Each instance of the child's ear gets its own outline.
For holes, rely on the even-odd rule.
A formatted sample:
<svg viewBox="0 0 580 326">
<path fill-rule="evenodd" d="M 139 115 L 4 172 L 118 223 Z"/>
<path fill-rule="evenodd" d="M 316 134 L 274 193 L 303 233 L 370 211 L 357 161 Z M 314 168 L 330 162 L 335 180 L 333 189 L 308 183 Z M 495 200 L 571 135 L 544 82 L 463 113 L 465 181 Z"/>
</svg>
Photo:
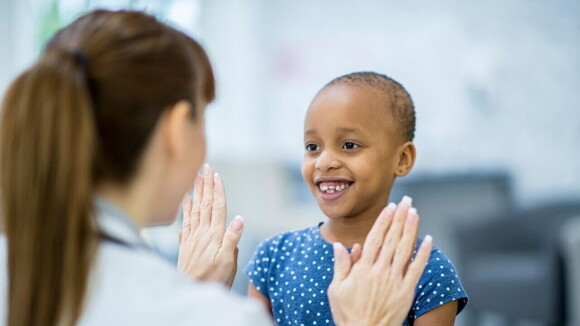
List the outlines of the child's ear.
<svg viewBox="0 0 580 326">
<path fill-rule="evenodd" d="M 399 152 L 399 158 L 397 166 L 395 170 L 395 175 L 398 177 L 402 177 L 407 175 L 412 169 L 414 165 L 416 158 L 416 148 L 412 142 L 408 141 L 400 147 Z"/>
</svg>

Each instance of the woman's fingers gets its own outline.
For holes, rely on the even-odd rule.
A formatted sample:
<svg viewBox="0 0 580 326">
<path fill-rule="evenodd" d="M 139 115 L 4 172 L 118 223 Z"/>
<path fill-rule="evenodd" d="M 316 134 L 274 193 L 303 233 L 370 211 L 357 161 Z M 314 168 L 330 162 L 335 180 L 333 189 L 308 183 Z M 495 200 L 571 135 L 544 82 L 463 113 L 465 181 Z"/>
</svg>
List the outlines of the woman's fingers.
<svg viewBox="0 0 580 326">
<path fill-rule="evenodd" d="M 414 259 L 410 264 L 406 274 L 405 275 L 403 281 L 403 287 L 408 291 L 414 290 L 426 266 L 428 260 L 431 254 L 432 246 L 432 238 L 430 235 L 426 235 Z"/>
<path fill-rule="evenodd" d="M 360 244 L 359 243 L 355 243 L 352 249 L 351 256 L 351 260 L 353 264 L 357 262 L 360 258 L 362 253 L 362 248 Z"/>
<path fill-rule="evenodd" d="M 405 270 L 406 270 L 416 244 L 419 224 L 419 216 L 415 208 L 410 208 L 408 214 L 405 224 L 402 238 L 396 250 L 395 255 L 393 258 L 392 271 L 394 273 L 402 278 Z"/>
<path fill-rule="evenodd" d="M 212 170 L 207 162 L 203 169 L 203 191 L 200 210 L 201 210 L 200 217 L 200 227 L 208 228 L 210 226 L 213 201 L 214 175 Z"/>
<path fill-rule="evenodd" d="M 190 217 L 191 230 L 196 230 L 199 226 L 201 214 L 201 204 L 203 193 L 203 184 L 204 184 L 202 176 L 196 176 L 194 183 L 194 192 L 193 196 L 192 201 L 191 211 L 189 215 Z"/>
<path fill-rule="evenodd" d="M 361 261 L 369 265 L 373 264 L 381 247 L 383 246 L 383 242 L 385 234 L 389 228 L 396 208 L 395 204 L 392 203 L 385 207 L 375 222 L 366 239 L 363 247 L 364 251 L 361 257 Z"/>
<path fill-rule="evenodd" d="M 386 234 L 380 250 L 378 261 L 381 269 L 391 263 L 395 251 L 398 246 L 409 209 L 411 208 L 412 199 L 405 195 L 398 206 L 394 215 L 393 221 L 391 226 Z"/>
<path fill-rule="evenodd" d="M 239 249 L 236 247 L 234 254 L 234 259 L 233 270 L 229 279 L 227 280 L 226 285 L 229 288 L 231 288 L 235 279 L 235 276 L 237 272 L 237 268 L 238 264 L 237 265 Z"/>
<path fill-rule="evenodd" d="M 230 224 L 223 237 L 222 246 L 219 252 L 225 255 L 224 257 L 233 254 L 237 247 L 242 235 L 243 230 L 243 226 L 244 218 L 238 214 Z"/>
<path fill-rule="evenodd" d="M 234 219 L 227 229 L 225 229 L 227 209 L 224 186 L 222 180 L 217 173 L 213 173 L 212 169 L 206 164 L 201 175 L 196 177 L 194 185 L 194 195 L 193 200 L 187 196 L 183 206 L 185 218 L 190 221 L 184 221 L 184 230 L 180 231 L 180 248 L 178 260 L 178 269 L 192 278 L 198 280 L 211 280 L 218 281 L 230 287 L 234 279 L 237 266 L 238 245 L 243 231 L 243 219 L 240 215 Z M 189 222 L 190 235 L 186 238 L 186 230 Z"/>
<path fill-rule="evenodd" d="M 222 178 L 215 172 L 214 178 L 213 199 L 212 211 L 211 215 L 211 224 L 212 228 L 219 230 L 221 236 L 224 234 L 225 228 L 227 212 L 227 206 L 226 201 L 225 190 Z"/>
<path fill-rule="evenodd" d="M 352 266 L 351 258 L 346 248 L 339 242 L 335 242 L 333 245 L 334 255 L 334 271 L 333 282 L 339 282 L 345 279 L 349 273 Z"/>
<path fill-rule="evenodd" d="M 350 255 L 340 243 L 334 244 L 335 260 L 335 268 L 334 277 L 328 291 L 328 297 L 334 319 L 337 324 L 345 325 L 350 324 L 379 325 L 401 325 L 408 313 L 418 281 L 424 270 L 432 248 L 432 241 L 430 236 L 426 237 L 418 252 L 414 261 L 409 262 L 415 244 L 419 221 L 419 217 L 415 209 L 411 208 L 411 201 L 410 197 L 405 197 L 398 206 L 384 209 L 367 238 L 361 254 L 359 245 L 355 244 Z M 359 254 L 361 258 L 357 261 Z"/>
<path fill-rule="evenodd" d="M 187 237 L 188 237 L 191 230 L 191 216 L 192 200 L 189 194 L 185 194 L 185 195 L 182 202 L 182 210 L 183 216 L 182 229 L 180 232 L 180 241 L 181 243 L 181 238 L 184 234 L 186 238 Z"/>
</svg>

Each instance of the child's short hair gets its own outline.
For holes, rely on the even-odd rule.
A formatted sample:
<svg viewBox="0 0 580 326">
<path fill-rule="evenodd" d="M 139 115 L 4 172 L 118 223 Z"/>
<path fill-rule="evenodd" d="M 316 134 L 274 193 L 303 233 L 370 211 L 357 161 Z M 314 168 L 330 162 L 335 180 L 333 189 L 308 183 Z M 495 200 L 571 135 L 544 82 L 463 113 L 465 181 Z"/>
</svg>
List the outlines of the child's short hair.
<svg viewBox="0 0 580 326">
<path fill-rule="evenodd" d="M 386 105 L 390 107 L 394 119 L 397 124 L 401 126 L 401 132 L 406 141 L 413 141 L 415 132 L 416 117 L 414 105 L 410 95 L 400 83 L 385 75 L 373 72 L 362 71 L 364 72 L 355 72 L 338 77 L 329 82 L 323 89 L 331 86 L 343 84 L 348 84 L 360 86 L 368 86 L 383 92 L 387 97 L 387 101 Z"/>
</svg>

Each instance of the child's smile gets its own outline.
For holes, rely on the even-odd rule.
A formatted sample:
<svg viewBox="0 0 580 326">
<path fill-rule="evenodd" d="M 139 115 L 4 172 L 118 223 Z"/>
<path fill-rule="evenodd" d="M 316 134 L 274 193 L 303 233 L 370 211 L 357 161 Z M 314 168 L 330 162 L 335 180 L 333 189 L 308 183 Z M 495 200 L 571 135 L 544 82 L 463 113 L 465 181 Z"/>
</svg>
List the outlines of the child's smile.
<svg viewBox="0 0 580 326">
<path fill-rule="evenodd" d="M 315 178 L 314 183 L 317 185 L 320 192 L 319 195 L 323 200 L 330 201 L 335 200 L 341 197 L 348 189 L 353 182 L 347 179 L 340 178 L 326 177 L 318 177 L 320 178 Z"/>
</svg>

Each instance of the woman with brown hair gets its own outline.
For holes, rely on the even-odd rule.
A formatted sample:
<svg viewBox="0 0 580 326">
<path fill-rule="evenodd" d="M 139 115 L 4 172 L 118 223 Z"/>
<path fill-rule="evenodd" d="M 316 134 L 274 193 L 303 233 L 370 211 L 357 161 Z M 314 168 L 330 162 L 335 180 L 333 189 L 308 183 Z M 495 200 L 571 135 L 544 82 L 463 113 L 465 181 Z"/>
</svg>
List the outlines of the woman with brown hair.
<svg viewBox="0 0 580 326">
<path fill-rule="evenodd" d="M 201 176 L 195 176 L 205 156 L 204 109 L 214 98 L 214 79 L 210 63 L 202 47 L 189 37 L 145 14 L 137 12 L 94 11 L 79 18 L 54 36 L 39 60 L 10 85 L 2 105 L 0 132 L 0 175 L 2 222 L 5 237 L 0 237 L 0 296 L 5 303 L 0 308 L 0 321 L 10 325 L 265 325 L 272 323 L 258 304 L 229 294 L 218 284 L 231 285 L 235 273 L 237 246 L 243 227 L 242 219 L 235 219 L 230 226 L 225 226 L 226 208 L 223 181 L 206 165 Z M 414 288 L 428 257 L 430 244 L 423 245 L 413 263 L 409 264 L 418 225 L 416 218 L 407 219 L 408 212 L 400 209 L 395 213 L 383 213 L 367 239 L 364 252 L 357 251 L 350 255 L 339 243 L 335 247 L 335 277 L 328 293 L 336 323 L 342 325 L 400 325 L 411 303 Z M 193 182 L 196 196 L 185 200 L 178 270 L 154 254 L 138 235 L 141 227 L 171 223 L 183 196 Z M 214 281 L 213 285 L 189 280 Z"/>
</svg>

